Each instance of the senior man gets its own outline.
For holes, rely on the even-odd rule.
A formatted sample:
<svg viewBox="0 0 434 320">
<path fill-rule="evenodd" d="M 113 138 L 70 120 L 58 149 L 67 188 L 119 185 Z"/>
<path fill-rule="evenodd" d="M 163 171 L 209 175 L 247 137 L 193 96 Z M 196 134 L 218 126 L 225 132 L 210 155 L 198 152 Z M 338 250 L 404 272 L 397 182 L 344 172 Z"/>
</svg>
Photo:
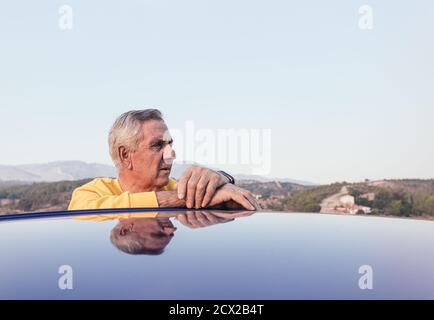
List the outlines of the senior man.
<svg viewBox="0 0 434 320">
<path fill-rule="evenodd" d="M 248 191 L 231 184 L 231 177 L 227 174 L 198 166 L 190 166 L 183 174 L 179 181 L 169 178 L 173 162 L 176 156 L 172 146 L 173 141 L 160 111 L 155 109 L 129 111 L 123 114 L 114 122 L 109 134 L 109 143 L 110 155 L 116 166 L 118 175 L 117 179 L 103 178 L 98 178 L 74 190 L 68 210 L 108 208 L 145 208 L 168 207 L 182 207 L 193 208 L 222 207 L 232 209 L 237 208 L 249 210 L 258 210 L 259 206 L 252 195 Z"/>
</svg>

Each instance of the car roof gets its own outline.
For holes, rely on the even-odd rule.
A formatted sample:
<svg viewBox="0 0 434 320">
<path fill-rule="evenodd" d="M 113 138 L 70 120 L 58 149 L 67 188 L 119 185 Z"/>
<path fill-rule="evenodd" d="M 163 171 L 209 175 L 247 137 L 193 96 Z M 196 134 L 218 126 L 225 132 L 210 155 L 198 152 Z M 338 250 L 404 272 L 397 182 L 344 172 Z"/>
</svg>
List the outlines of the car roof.
<svg viewBox="0 0 434 320">
<path fill-rule="evenodd" d="M 261 212 L 250 215 L 235 215 L 235 219 L 226 218 L 214 225 L 202 228 L 181 224 L 182 216 L 204 217 L 219 212 L 205 211 L 165 210 L 160 211 L 142 209 L 142 213 L 131 210 L 122 210 L 123 216 L 109 210 L 98 214 L 63 212 L 2 217 L 0 224 L 0 295 L 1 299 L 257 299 L 369 299 L 434 298 L 434 255 L 432 249 L 434 245 L 434 222 L 408 219 L 273 212 Z M 118 250 L 110 240 L 111 231 L 123 217 L 142 219 L 151 217 L 153 211 L 158 219 L 170 219 L 178 229 L 161 255 L 131 255 Z M 74 286 L 72 290 L 59 289 L 60 267 L 67 265 L 73 270 Z M 360 288 L 360 280 L 366 267 L 371 268 L 373 275 L 373 289 Z M 98 220 L 93 217 L 106 217 Z"/>
</svg>

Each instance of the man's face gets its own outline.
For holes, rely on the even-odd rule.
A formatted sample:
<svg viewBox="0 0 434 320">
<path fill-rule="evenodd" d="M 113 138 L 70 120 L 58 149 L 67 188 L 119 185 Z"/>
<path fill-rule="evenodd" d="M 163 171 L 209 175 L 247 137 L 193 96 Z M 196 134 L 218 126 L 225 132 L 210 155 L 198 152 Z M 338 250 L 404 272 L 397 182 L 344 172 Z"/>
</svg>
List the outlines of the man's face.
<svg viewBox="0 0 434 320">
<path fill-rule="evenodd" d="M 173 141 L 168 131 L 168 129 L 164 121 L 151 120 L 143 123 L 142 126 L 143 138 L 136 151 L 131 154 L 132 169 L 137 177 L 147 185 L 151 187 L 161 188 L 168 184 L 173 161 L 175 158 L 175 153 L 172 147 Z"/>
<path fill-rule="evenodd" d="M 145 219 L 137 219 L 133 226 L 133 231 L 137 233 L 140 237 L 147 240 L 147 245 L 149 249 L 160 249 L 165 247 L 171 240 L 174 235 L 176 228 L 169 219 L 159 219 L 161 218 L 153 219 Z"/>
<path fill-rule="evenodd" d="M 117 232 L 116 240 L 113 243 L 121 250 L 128 253 L 144 253 L 148 251 L 154 251 L 152 252 L 163 250 L 169 243 L 173 237 L 176 230 L 177 229 L 168 218 L 129 218 L 125 219 L 120 219 L 118 226 L 111 232 Z M 130 251 L 134 248 L 133 252 Z"/>
</svg>

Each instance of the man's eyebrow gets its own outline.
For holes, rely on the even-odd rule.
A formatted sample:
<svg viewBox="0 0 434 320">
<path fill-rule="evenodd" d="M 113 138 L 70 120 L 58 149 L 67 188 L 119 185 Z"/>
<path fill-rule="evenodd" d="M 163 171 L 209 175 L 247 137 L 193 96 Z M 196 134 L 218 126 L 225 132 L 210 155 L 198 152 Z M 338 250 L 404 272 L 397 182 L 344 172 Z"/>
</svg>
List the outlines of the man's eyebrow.
<svg viewBox="0 0 434 320">
<path fill-rule="evenodd" d="M 164 238 L 168 236 L 163 232 L 153 232 L 149 234 L 152 236 L 150 237 L 157 238 Z"/>
<path fill-rule="evenodd" d="M 159 144 L 166 143 L 166 142 L 170 144 L 171 143 L 173 143 L 173 139 L 172 138 L 169 140 L 165 140 L 161 138 L 157 138 L 151 141 L 151 145 L 155 145 Z"/>
</svg>

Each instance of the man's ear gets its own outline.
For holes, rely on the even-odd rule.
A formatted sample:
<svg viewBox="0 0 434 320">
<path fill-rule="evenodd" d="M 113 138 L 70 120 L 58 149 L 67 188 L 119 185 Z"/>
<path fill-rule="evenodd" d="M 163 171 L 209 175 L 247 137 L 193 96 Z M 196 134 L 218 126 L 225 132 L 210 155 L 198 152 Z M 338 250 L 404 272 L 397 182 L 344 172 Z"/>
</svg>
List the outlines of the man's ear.
<svg viewBox="0 0 434 320">
<path fill-rule="evenodd" d="M 124 236 L 132 232 L 133 228 L 133 224 L 127 224 L 129 225 L 124 225 L 120 228 L 119 233 L 120 236 Z"/>
<path fill-rule="evenodd" d="M 132 168 L 131 152 L 125 147 L 124 146 L 120 146 L 118 149 L 118 156 L 120 160 L 121 166 L 124 168 L 131 170 Z"/>
</svg>

